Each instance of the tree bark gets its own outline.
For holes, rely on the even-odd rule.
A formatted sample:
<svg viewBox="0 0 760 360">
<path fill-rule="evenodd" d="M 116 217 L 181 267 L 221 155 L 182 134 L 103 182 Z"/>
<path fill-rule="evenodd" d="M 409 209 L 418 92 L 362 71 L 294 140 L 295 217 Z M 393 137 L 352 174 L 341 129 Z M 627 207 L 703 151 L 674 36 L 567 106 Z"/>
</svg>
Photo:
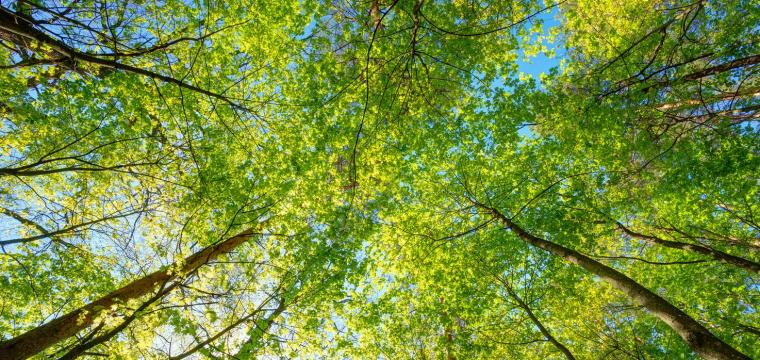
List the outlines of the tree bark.
<svg viewBox="0 0 760 360">
<path fill-rule="evenodd" d="M 47 54 L 55 57 L 53 62 L 65 63 L 76 70 L 78 61 L 94 64 L 104 67 L 142 75 L 168 83 L 224 101 L 234 107 L 249 110 L 243 106 L 234 102 L 229 98 L 221 94 L 197 87 L 178 79 L 151 71 L 108 59 L 104 59 L 93 55 L 84 53 L 56 39 L 51 37 L 32 25 L 29 19 L 19 15 L 4 7 L 0 7 L 0 37 L 16 43 L 20 46 L 27 47 L 29 42 L 37 42 L 49 47 L 51 51 Z"/>
<path fill-rule="evenodd" d="M 673 241 L 662 239 L 656 236 L 642 234 L 633 231 L 623 225 L 622 223 L 618 222 L 617 225 L 626 235 L 648 242 L 671 248 L 689 251 L 712 257 L 713 259 L 739 267 L 753 273 L 760 274 L 760 264 L 755 262 L 701 245 Z"/>
<path fill-rule="evenodd" d="M 533 323 L 539 330 L 545 338 L 564 354 L 567 359 L 572 360 L 576 359 L 567 347 L 556 339 L 535 315 L 528 304 L 523 301 L 514 291 L 513 288 L 503 279 L 497 276 L 497 278 L 505 287 L 509 296 L 516 302 L 520 308 L 522 308 Z"/>
<path fill-rule="evenodd" d="M 214 335 L 205 340 L 201 342 L 184 352 L 175 356 L 170 357 L 169 360 L 180 360 L 194 354 L 199 350 L 205 347 L 209 344 L 233 330 L 245 322 L 249 321 L 261 311 L 257 310 L 242 318 L 226 327 Z"/>
<path fill-rule="evenodd" d="M 576 251 L 550 241 L 539 238 L 527 232 L 497 210 L 476 202 L 477 206 L 491 213 L 522 240 L 533 246 L 537 247 L 562 258 L 569 262 L 579 266 L 596 275 L 643 306 L 655 316 L 670 326 L 676 333 L 680 335 L 693 350 L 702 357 L 709 360 L 750 360 L 750 358 L 733 348 L 711 333 L 703 326 L 684 312 L 671 304 L 661 297 L 620 272 Z"/>
<path fill-rule="evenodd" d="M 710 76 L 739 68 L 757 65 L 760 61 L 760 55 L 754 55 L 737 59 L 724 63 L 706 68 L 686 75 L 676 79 L 660 81 L 648 86 L 641 90 L 643 93 L 647 93 L 651 90 L 655 90 L 673 85 L 701 79 Z"/>
<path fill-rule="evenodd" d="M 249 332 L 249 338 L 233 358 L 253 358 L 256 352 L 259 348 L 264 337 L 276 320 L 285 310 L 287 305 L 284 299 L 281 299 L 277 308 L 268 316 L 255 322 L 254 326 Z"/>
<path fill-rule="evenodd" d="M 157 293 L 138 307 L 135 311 L 124 319 L 121 324 L 114 328 L 109 330 L 105 333 L 92 339 L 87 340 L 74 347 L 57 360 L 72 360 L 77 358 L 82 355 L 87 351 L 92 348 L 108 341 L 118 334 L 133 322 L 139 316 L 140 312 L 159 300 L 176 287 L 177 283 L 174 283 L 168 287 L 159 289 Z"/>
<path fill-rule="evenodd" d="M 0 359 L 15 360 L 28 358 L 41 352 L 59 342 L 74 335 L 93 324 L 99 312 L 114 305 L 147 295 L 161 285 L 176 279 L 182 274 L 191 272 L 219 256 L 230 252 L 254 235 L 253 229 L 249 229 L 217 244 L 208 247 L 187 257 L 179 269 L 174 268 L 177 264 L 155 272 L 134 281 L 92 302 L 7 341 L 0 342 Z"/>
</svg>

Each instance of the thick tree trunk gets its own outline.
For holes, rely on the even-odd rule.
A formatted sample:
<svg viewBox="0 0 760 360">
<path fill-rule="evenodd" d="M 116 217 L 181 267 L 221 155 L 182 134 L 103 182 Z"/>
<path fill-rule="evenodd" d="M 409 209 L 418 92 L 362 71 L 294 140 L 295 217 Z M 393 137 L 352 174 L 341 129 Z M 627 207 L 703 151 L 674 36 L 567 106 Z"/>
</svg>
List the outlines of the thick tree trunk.
<svg viewBox="0 0 760 360">
<path fill-rule="evenodd" d="M 92 348 L 108 341 L 117 335 L 136 319 L 138 318 L 139 313 L 157 301 L 158 301 L 175 288 L 177 284 L 176 282 L 167 287 L 161 287 L 157 293 L 138 307 L 135 311 L 124 319 L 121 324 L 94 338 L 85 340 L 72 348 L 57 360 L 72 360 L 79 357 Z M 97 330 L 102 324 L 101 322 L 92 333 L 94 336 L 97 332 Z"/>
<path fill-rule="evenodd" d="M 624 226 L 622 223 L 618 222 L 617 226 L 628 236 L 666 247 L 693 252 L 712 257 L 713 259 L 745 269 L 751 272 L 760 274 L 760 264 L 755 262 L 704 246 L 696 244 L 692 244 L 666 240 L 655 236 L 647 235 L 635 232 Z"/>
<path fill-rule="evenodd" d="M 549 252 L 583 268 L 599 277 L 643 306 L 658 318 L 670 326 L 676 333 L 680 335 L 695 352 L 705 359 L 714 360 L 750 360 L 750 358 L 728 345 L 687 314 L 664 299 L 620 272 L 576 251 L 537 237 L 527 232 L 497 210 L 481 204 L 476 205 L 490 212 L 521 239 L 534 246 Z"/>
<path fill-rule="evenodd" d="M 155 272 L 134 281 L 108 294 L 103 297 L 16 337 L 0 343 L 0 359 L 15 360 L 28 358 L 44 350 L 92 325 L 100 310 L 107 309 L 114 305 L 147 295 L 154 291 L 157 287 L 176 279 L 182 274 L 187 274 L 197 269 L 220 255 L 228 253 L 246 241 L 254 234 L 252 230 L 247 230 L 215 245 L 208 247 L 185 258 L 180 269 L 171 266 Z"/>
</svg>

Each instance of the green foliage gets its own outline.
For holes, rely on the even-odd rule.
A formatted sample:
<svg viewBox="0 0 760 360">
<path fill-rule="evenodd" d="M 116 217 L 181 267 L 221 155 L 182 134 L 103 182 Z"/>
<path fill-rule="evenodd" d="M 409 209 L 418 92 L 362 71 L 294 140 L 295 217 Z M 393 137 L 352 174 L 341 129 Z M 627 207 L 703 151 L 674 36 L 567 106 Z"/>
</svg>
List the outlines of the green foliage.
<svg viewBox="0 0 760 360">
<path fill-rule="evenodd" d="M 494 208 L 535 236 L 588 256 L 644 286 L 691 317 L 730 346 L 751 357 L 760 357 L 759 272 L 723 260 L 714 253 L 760 263 L 760 153 L 757 2 L 540 1 L 213 1 L 88 1 L 10 1 L 0 11 L 0 341 L 9 340 L 158 270 L 178 271 L 189 255 L 251 228 L 255 234 L 244 244 L 143 295 L 99 311 L 93 326 L 48 348 L 36 357 L 61 356 L 86 344 L 85 356 L 119 358 L 213 358 L 542 359 L 565 358 L 559 342 L 576 358 L 698 358 L 679 334 L 644 306 L 567 258 L 536 248 L 482 207 Z M 525 77 L 519 64 L 540 53 L 559 54 L 560 64 L 538 80 Z"/>
</svg>

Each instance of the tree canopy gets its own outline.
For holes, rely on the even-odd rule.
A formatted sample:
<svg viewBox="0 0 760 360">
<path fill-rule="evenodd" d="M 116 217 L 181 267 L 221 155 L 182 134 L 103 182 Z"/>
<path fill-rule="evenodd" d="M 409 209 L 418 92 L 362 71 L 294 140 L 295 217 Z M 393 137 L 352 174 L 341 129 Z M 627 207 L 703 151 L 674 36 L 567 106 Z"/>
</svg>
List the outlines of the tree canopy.
<svg viewBox="0 0 760 360">
<path fill-rule="evenodd" d="M 756 0 L 688 1 L 530 0 L 478 1 L 389 0 L 205 1 L 6 0 L 0 8 L 0 359 L 52 358 L 175 359 L 760 359 L 760 4 Z"/>
</svg>

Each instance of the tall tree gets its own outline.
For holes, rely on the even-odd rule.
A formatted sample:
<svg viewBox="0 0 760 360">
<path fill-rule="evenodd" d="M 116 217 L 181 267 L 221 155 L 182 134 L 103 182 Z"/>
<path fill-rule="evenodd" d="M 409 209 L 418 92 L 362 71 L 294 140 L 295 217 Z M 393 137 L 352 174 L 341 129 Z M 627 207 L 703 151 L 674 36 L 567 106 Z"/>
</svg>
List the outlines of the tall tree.
<svg viewBox="0 0 760 360">
<path fill-rule="evenodd" d="M 22 346 L 8 357 L 113 356 L 127 358 L 251 357 L 388 358 L 743 358 L 757 356 L 759 232 L 758 153 L 758 9 L 752 1 L 513 1 L 455 2 L 374 0 L 265 2 L 173 1 L 158 2 L 17 0 L 0 4 L 0 330 L 2 346 Z M 266 229 L 233 241 L 216 242 L 265 220 Z"/>
<path fill-rule="evenodd" d="M 164 295 L 167 290 L 177 286 L 171 283 L 177 278 L 195 272 L 198 268 L 220 256 L 231 251 L 254 235 L 253 230 L 246 230 L 215 245 L 204 249 L 188 257 L 184 261 L 136 280 L 82 307 L 68 313 L 12 339 L 0 343 L 0 350 L 4 357 L 11 359 L 22 359 L 27 358 L 40 352 L 60 341 L 75 335 L 80 331 L 90 326 L 104 309 L 150 294 L 158 288 L 158 294 Z"/>
</svg>

